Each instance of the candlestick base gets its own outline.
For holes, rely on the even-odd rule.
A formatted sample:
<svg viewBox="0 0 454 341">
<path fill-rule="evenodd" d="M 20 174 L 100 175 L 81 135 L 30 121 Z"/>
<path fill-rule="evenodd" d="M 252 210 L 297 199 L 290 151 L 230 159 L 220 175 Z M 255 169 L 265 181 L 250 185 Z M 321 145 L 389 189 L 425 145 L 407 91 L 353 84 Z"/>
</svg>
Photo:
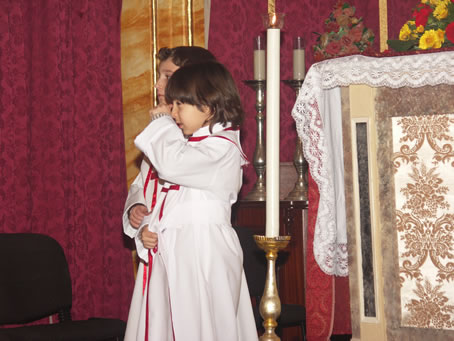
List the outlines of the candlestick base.
<svg viewBox="0 0 454 341">
<path fill-rule="evenodd" d="M 303 201 L 307 200 L 307 188 L 308 190 L 307 181 L 307 174 L 308 166 L 307 162 L 304 158 L 301 141 L 297 135 L 296 149 L 295 150 L 293 163 L 297 173 L 297 179 L 291 192 L 286 196 L 285 201 Z"/>
<path fill-rule="evenodd" d="M 261 341 L 279 341 L 280 339 L 275 333 L 275 329 L 278 325 L 277 320 L 281 312 L 281 304 L 277 288 L 275 266 L 278 252 L 287 246 L 292 236 L 285 236 L 269 237 L 258 235 L 254 235 L 254 240 L 261 249 L 265 251 L 267 260 L 267 270 L 266 281 L 263 295 L 260 304 L 260 313 L 264 321 L 263 326 L 265 330 L 264 334 L 258 339 Z"/>
<path fill-rule="evenodd" d="M 263 113 L 265 106 L 264 98 L 266 86 L 266 80 L 247 80 L 243 82 L 256 92 L 256 116 L 257 128 L 256 145 L 253 159 L 253 163 L 257 176 L 256 182 L 253 188 L 245 198 L 245 200 L 252 201 L 266 201 L 266 184 L 265 180 L 266 158 L 264 135 L 264 124 L 265 118 Z"/>
<path fill-rule="evenodd" d="M 298 135 L 295 149 L 293 162 L 297 173 L 297 179 L 295 183 L 294 187 L 284 200 L 289 201 L 303 201 L 307 200 L 307 172 L 308 166 L 303 154 L 302 143 Z M 295 92 L 297 98 L 300 89 L 303 83 L 303 80 L 297 80 L 293 79 L 291 80 L 284 80 L 283 82 L 287 85 L 291 87 Z"/>
</svg>

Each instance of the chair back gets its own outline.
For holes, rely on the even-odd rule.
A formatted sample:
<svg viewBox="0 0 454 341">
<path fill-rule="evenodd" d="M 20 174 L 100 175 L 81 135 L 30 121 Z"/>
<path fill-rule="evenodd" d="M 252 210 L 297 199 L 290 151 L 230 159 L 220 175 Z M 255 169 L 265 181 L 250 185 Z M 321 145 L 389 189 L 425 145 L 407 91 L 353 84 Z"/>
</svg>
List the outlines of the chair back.
<svg viewBox="0 0 454 341">
<path fill-rule="evenodd" d="M 62 248 L 56 240 L 43 234 L 27 233 L 0 233 L 0 325 L 26 323 L 57 313 L 62 308 L 71 309 L 72 292 L 70 275 L 67 262 Z"/>
</svg>

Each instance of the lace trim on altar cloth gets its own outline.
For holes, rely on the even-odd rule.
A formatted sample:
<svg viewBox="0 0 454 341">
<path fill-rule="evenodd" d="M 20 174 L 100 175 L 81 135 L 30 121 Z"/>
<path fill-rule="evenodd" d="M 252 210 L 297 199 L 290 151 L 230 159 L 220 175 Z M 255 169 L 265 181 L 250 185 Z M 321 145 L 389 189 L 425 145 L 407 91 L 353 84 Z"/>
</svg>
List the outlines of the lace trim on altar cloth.
<svg viewBox="0 0 454 341">
<path fill-rule="evenodd" d="M 343 183 L 335 185 L 335 179 L 343 179 L 343 169 L 330 169 L 332 155 L 336 152 L 342 152 L 342 144 L 335 150 L 327 144 L 326 134 L 342 127 L 328 127 L 323 124 L 325 118 L 330 116 L 330 107 L 325 108 L 324 103 L 328 94 L 325 90 L 356 84 L 362 84 L 374 87 L 388 87 L 393 88 L 406 87 L 420 87 L 428 85 L 449 84 L 454 84 L 454 51 L 446 52 L 377 58 L 358 55 L 344 57 L 323 61 L 312 65 L 307 74 L 292 111 L 292 116 L 295 121 L 298 134 L 302 141 L 304 155 L 308 163 L 311 175 L 318 186 L 320 197 L 315 229 L 313 248 L 316 261 L 324 273 L 331 275 L 348 276 L 348 263 L 346 221 L 337 220 L 338 212 L 345 211 L 345 202 L 339 201 L 339 196 L 344 196 L 343 189 Z"/>
</svg>

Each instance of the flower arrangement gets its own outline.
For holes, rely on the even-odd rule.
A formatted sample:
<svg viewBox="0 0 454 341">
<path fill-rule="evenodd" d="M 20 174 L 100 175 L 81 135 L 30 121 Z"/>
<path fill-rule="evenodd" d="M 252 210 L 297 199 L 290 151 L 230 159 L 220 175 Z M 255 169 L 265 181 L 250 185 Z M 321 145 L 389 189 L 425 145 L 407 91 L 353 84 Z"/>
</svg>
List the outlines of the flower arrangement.
<svg viewBox="0 0 454 341">
<path fill-rule="evenodd" d="M 333 11 L 325 21 L 325 33 L 318 33 L 317 43 L 314 47 L 314 57 L 315 61 L 319 61 L 330 58 L 353 54 L 361 53 L 371 49 L 374 39 L 374 35 L 372 31 L 364 26 L 363 19 L 354 17 L 356 8 L 341 0 L 339 0 L 334 7 Z"/>
<path fill-rule="evenodd" d="M 400 31 L 398 40 L 388 40 L 388 46 L 392 49 L 399 52 L 411 50 L 420 50 L 435 49 L 443 47 L 450 47 L 454 46 L 454 0 L 421 0 L 419 4 L 413 9 L 412 18 L 403 25 Z"/>
</svg>

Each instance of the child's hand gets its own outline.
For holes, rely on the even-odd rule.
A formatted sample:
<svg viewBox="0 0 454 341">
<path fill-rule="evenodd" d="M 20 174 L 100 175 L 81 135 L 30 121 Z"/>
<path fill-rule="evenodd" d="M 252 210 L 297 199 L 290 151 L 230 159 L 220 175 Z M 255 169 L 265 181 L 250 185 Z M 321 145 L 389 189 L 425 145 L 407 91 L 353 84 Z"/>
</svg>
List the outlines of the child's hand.
<svg viewBox="0 0 454 341">
<path fill-rule="evenodd" d="M 160 104 L 156 107 L 151 109 L 149 112 L 150 119 L 153 118 L 154 115 L 160 113 L 168 113 L 169 115 L 171 114 L 172 106 L 173 105 L 164 104 Z"/>
<path fill-rule="evenodd" d="M 129 219 L 131 226 L 137 229 L 140 225 L 141 224 L 143 219 L 148 213 L 148 212 L 147 208 L 143 205 L 141 204 L 137 204 L 139 205 L 133 206 L 130 210 L 129 215 Z"/>
<path fill-rule="evenodd" d="M 141 232 L 141 239 L 145 248 L 149 249 L 153 249 L 158 243 L 158 237 L 157 233 L 152 232 L 148 230 L 148 225 L 145 225 Z"/>
</svg>

